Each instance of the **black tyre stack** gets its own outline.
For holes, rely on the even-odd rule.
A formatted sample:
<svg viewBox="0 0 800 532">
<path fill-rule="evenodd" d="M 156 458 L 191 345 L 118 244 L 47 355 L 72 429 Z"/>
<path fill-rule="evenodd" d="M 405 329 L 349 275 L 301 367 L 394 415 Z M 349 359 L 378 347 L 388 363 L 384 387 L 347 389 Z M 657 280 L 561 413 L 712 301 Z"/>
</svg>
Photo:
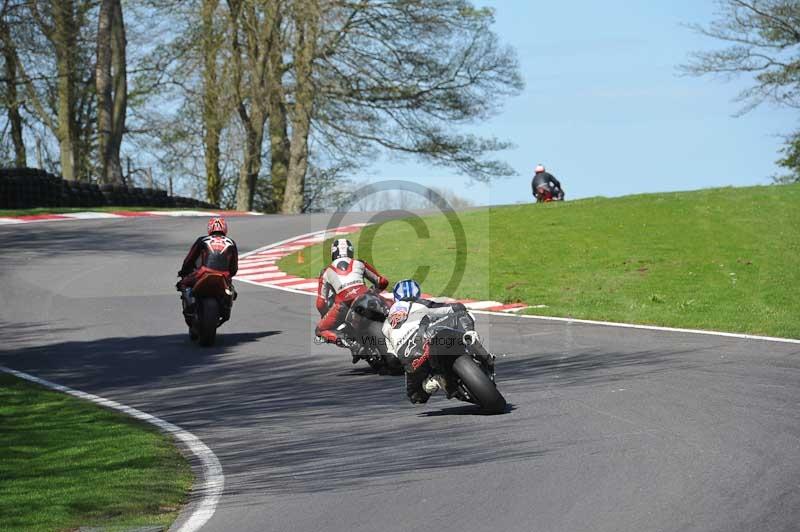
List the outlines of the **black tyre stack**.
<svg viewBox="0 0 800 532">
<path fill-rule="evenodd" d="M 83 181 L 68 181 L 42 170 L 29 168 L 0 169 L 0 209 L 23 209 L 41 207 L 74 207 L 87 208 L 105 206 L 119 206 L 196 208 L 215 209 L 220 207 L 196 199 L 177 196 L 169 196 L 166 191 L 153 188 L 140 188 L 106 184 L 100 185 Z"/>
</svg>

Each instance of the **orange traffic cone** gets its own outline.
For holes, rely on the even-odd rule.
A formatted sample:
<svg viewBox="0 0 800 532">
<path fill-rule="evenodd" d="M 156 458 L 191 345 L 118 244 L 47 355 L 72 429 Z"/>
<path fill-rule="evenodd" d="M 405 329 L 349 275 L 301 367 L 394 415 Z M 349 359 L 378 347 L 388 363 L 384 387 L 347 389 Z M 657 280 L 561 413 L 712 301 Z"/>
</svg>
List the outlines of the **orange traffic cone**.
<svg viewBox="0 0 800 532">
<path fill-rule="evenodd" d="M 304 254 L 302 250 L 298 253 L 297 258 L 297 263 L 300 264 L 304 264 L 305 262 Z"/>
</svg>

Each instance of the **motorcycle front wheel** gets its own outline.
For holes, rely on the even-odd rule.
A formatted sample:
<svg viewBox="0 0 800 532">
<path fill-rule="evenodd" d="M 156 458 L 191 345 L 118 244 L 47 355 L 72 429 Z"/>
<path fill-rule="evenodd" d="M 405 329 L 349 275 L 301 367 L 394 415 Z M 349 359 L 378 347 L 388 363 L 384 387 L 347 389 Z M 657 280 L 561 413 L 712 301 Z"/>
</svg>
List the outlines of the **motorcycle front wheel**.
<svg viewBox="0 0 800 532">
<path fill-rule="evenodd" d="M 495 384 L 488 375 L 487 376 L 471 356 L 467 355 L 462 355 L 453 363 L 453 371 L 459 377 L 473 399 L 483 410 L 493 413 L 499 413 L 505 411 L 506 407 L 506 401 L 497 388 Z"/>
</svg>

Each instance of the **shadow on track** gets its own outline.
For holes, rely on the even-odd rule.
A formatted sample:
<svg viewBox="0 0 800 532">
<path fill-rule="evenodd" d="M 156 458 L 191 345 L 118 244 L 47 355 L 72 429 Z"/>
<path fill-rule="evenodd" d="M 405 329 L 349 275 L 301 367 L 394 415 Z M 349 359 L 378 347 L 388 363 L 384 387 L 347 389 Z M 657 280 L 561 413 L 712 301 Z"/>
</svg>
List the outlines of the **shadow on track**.
<svg viewBox="0 0 800 532">
<path fill-rule="evenodd" d="M 178 334 L 157 336 L 115 337 L 84 341 L 69 341 L 0 352 L 0 363 L 25 371 L 57 370 L 59 377 L 51 377 L 62 384 L 73 384 L 85 390 L 102 395 L 104 390 L 122 387 L 147 387 L 157 380 L 182 374 L 195 368 L 203 368 L 213 365 L 214 359 L 240 345 L 255 342 L 262 338 L 278 335 L 282 331 L 264 331 L 248 333 L 221 333 L 213 347 L 200 347 L 190 341 L 187 334 Z"/>
<path fill-rule="evenodd" d="M 30 258 L 42 257 L 49 258 L 64 255 L 108 254 L 112 252 L 152 255 L 160 255 L 166 252 L 176 252 L 175 243 L 164 242 L 164 238 L 154 238 L 153 233 L 165 231 L 170 229 L 151 224 L 145 229 L 140 226 L 134 227 L 130 225 L 123 226 L 126 222 L 122 220 L 113 225 L 104 225 L 101 231 L 89 225 L 64 227 L 57 224 L 71 222 L 60 222 L 53 224 L 45 224 L 39 227 L 27 227 L 23 230 L 3 232 L 3 243 L 10 249 L 21 249 L 23 257 Z M 188 248 L 191 242 L 187 242 L 184 247 Z M 177 252 L 179 253 L 184 250 L 180 248 Z"/>
<path fill-rule="evenodd" d="M 312 354 L 294 338 L 270 332 L 222 334 L 217 347 L 200 348 L 190 343 L 186 334 L 64 342 L 0 355 L 0 362 L 18 368 L 53 368 L 52 379 L 102 395 L 104 390 L 114 391 L 111 397 L 173 422 L 201 436 L 221 459 L 228 481 L 225 492 L 230 504 L 249 504 L 250 495 L 310 493 L 344 489 L 389 489 L 405 481 L 405 473 L 424 471 L 435 477 L 438 470 L 533 460 L 553 450 L 532 433 L 519 429 L 519 423 L 532 427 L 549 422 L 546 413 L 515 397 L 552 387 L 604 384 L 623 379 L 646 378 L 656 372 L 692 367 L 681 351 L 581 352 L 571 355 L 515 356 L 498 359 L 498 385 L 521 415 L 476 415 L 476 406 L 455 404 L 437 395 L 425 406 L 412 406 L 407 402 L 402 378 L 375 375 L 353 367 L 341 353 Z"/>
<path fill-rule="evenodd" d="M 463 404 L 460 406 L 444 408 L 439 410 L 433 410 L 420 413 L 418 417 L 460 416 L 495 416 L 507 414 L 517 409 L 515 405 L 507 402 L 506 409 L 501 413 L 492 413 L 486 412 L 476 405 L 470 404 Z"/>
<path fill-rule="evenodd" d="M 516 355 L 498 360 L 498 386 L 503 390 L 507 387 L 522 385 L 528 386 L 532 383 L 555 383 L 561 385 L 609 384 L 616 381 L 642 378 L 662 372 L 696 368 L 716 363 L 701 363 L 689 361 L 684 355 L 696 353 L 697 349 L 684 349 L 682 350 L 650 350 L 627 352 L 602 352 L 594 350 L 577 351 L 570 355 L 558 354 Z"/>
</svg>

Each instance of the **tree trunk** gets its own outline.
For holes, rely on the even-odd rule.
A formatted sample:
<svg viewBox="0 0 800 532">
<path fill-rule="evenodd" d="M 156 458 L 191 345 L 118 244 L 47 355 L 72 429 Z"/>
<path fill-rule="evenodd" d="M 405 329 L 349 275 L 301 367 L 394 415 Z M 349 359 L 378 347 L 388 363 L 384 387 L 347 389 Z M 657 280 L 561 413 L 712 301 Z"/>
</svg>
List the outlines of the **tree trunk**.
<svg viewBox="0 0 800 532">
<path fill-rule="evenodd" d="M 283 43 L 279 40 L 281 20 L 276 11 L 273 29 L 274 40 L 268 55 L 268 69 L 266 77 L 266 86 L 268 94 L 269 113 L 269 132 L 271 165 L 270 170 L 272 189 L 272 199 L 276 210 L 280 210 L 283 204 L 288 173 L 290 152 L 290 142 L 288 137 L 287 116 L 287 111 L 283 86 Z"/>
<path fill-rule="evenodd" d="M 265 115 L 254 111 L 245 124 L 246 130 L 246 143 L 243 163 L 241 168 L 237 196 L 236 209 L 242 211 L 251 211 L 253 207 L 254 197 L 257 179 L 261 169 L 262 163 L 261 155 L 265 122 Z"/>
<path fill-rule="evenodd" d="M 112 79 L 111 72 L 112 64 L 111 37 L 114 8 L 114 0 L 102 0 L 98 18 L 97 45 L 97 59 L 95 71 L 95 81 L 97 96 L 98 147 L 100 178 L 104 183 L 110 183 L 109 176 L 109 168 L 113 114 Z"/>
<path fill-rule="evenodd" d="M 23 137 L 23 125 L 20 110 L 20 103 L 17 88 L 19 77 L 17 71 L 18 56 L 10 37 L 7 26 L 1 21 L 2 27 L 3 56 L 5 61 L 6 93 L 6 104 L 15 156 L 15 167 L 27 167 L 26 150 Z"/>
<path fill-rule="evenodd" d="M 77 48 L 77 29 L 75 25 L 74 3 L 70 0 L 61 0 L 52 2 L 54 25 L 53 38 L 56 50 L 56 59 L 58 79 L 57 86 L 58 101 L 57 110 L 58 124 L 56 134 L 59 142 L 60 152 L 61 171 L 65 180 L 74 180 L 78 177 L 76 169 L 78 142 L 78 128 L 75 118 L 76 105 L 75 82 L 75 63 L 74 59 Z"/>
<path fill-rule="evenodd" d="M 243 160 L 237 192 L 237 210 L 252 210 L 254 206 L 254 197 L 261 168 L 264 131 L 269 110 L 270 95 L 267 81 L 270 55 L 274 53 L 280 54 L 283 49 L 283 44 L 280 39 L 280 0 L 271 0 L 263 4 L 255 1 L 241 2 L 228 0 L 231 11 L 232 24 L 234 29 L 232 43 L 234 78 L 234 87 L 238 101 L 238 112 L 246 133 L 246 139 Z M 239 38 L 241 29 L 245 46 L 241 45 Z"/>
<path fill-rule="evenodd" d="M 203 52 L 203 120 L 205 131 L 204 135 L 205 167 L 207 178 L 207 198 L 209 203 L 219 205 L 221 198 L 222 184 L 220 172 L 220 138 L 222 129 L 219 106 L 219 93 L 217 69 L 217 60 L 219 48 L 217 35 L 214 25 L 216 9 L 218 5 L 218 0 L 203 0 L 202 8 Z"/>
<path fill-rule="evenodd" d="M 100 7 L 97 41 L 97 62 L 95 76 L 97 94 L 98 136 L 98 145 L 100 177 L 104 183 L 122 184 L 122 167 L 120 157 L 121 142 L 124 132 L 127 101 L 126 45 L 124 22 L 120 0 L 103 0 Z"/>
<path fill-rule="evenodd" d="M 296 214 L 302 212 L 304 201 L 305 178 L 308 166 L 308 139 L 313 112 L 315 91 L 313 84 L 313 64 L 320 21 L 318 0 L 296 0 L 293 14 L 295 21 L 295 40 L 293 49 L 296 83 L 294 108 L 291 116 L 292 124 L 292 132 L 286 186 L 282 209 L 284 214 Z"/>
<path fill-rule="evenodd" d="M 272 186 L 273 202 L 277 209 L 281 209 L 284 200 L 290 157 L 290 143 L 288 138 L 286 108 L 282 96 L 276 96 L 270 94 L 269 128 L 271 165 L 270 172 Z"/>
</svg>

